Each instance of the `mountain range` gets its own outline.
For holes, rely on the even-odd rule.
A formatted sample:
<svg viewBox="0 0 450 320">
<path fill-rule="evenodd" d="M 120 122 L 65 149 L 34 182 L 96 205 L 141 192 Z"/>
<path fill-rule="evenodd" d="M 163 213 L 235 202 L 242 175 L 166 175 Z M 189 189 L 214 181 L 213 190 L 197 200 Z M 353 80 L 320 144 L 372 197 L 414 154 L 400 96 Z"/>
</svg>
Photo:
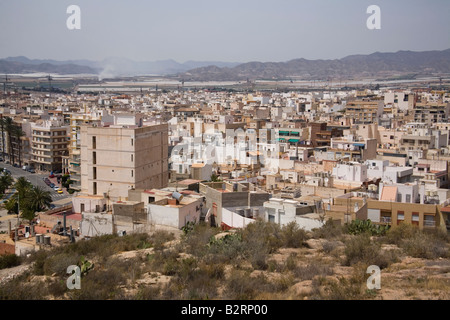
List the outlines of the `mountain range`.
<svg viewBox="0 0 450 320">
<path fill-rule="evenodd" d="M 164 75 L 181 73 L 193 69 L 213 65 L 220 67 L 233 67 L 239 65 L 240 63 L 212 61 L 188 61 L 183 63 L 179 63 L 173 60 L 149 61 L 138 62 L 129 59 L 112 57 L 101 61 L 81 60 L 70 60 L 62 61 L 46 59 L 32 59 L 22 56 L 10 57 L 4 59 L 0 59 L 0 73 L 21 74 L 40 72 L 63 74 L 95 74 L 102 78 L 110 78 L 124 76 L 157 75 Z"/>
<path fill-rule="evenodd" d="M 383 78 L 407 74 L 424 75 L 450 73 L 450 49 L 440 51 L 415 52 L 411 51 L 399 51 L 395 53 L 382 53 L 378 52 L 367 55 L 352 55 L 341 59 L 329 60 L 317 60 L 297 59 L 286 62 L 269 62 L 265 63 L 257 62 L 248 62 L 231 68 L 212 66 L 203 67 L 192 70 L 180 75 L 185 81 L 192 80 L 202 81 L 235 80 L 257 79 L 262 80 L 300 79 L 307 80 L 348 79 L 360 77 L 370 78 L 375 77 Z"/>
<path fill-rule="evenodd" d="M 251 62 L 245 63 L 209 61 L 188 61 L 184 63 L 179 63 L 173 60 L 149 61 L 138 62 L 123 58 L 109 58 L 101 61 L 79 60 L 69 60 L 65 61 L 29 59 L 23 56 L 0 59 L 0 73 L 26 73 L 41 72 L 61 74 L 96 74 L 100 79 L 124 76 L 157 75 L 169 76 L 186 81 L 224 81 L 261 80 L 302 79 L 306 80 L 349 79 L 360 77 L 372 78 L 370 77 L 384 78 L 401 75 L 425 75 L 450 73 L 450 49 L 439 51 L 425 51 L 421 52 L 407 51 L 400 51 L 393 53 L 384 53 L 378 52 L 367 55 L 351 55 L 341 59 L 327 60 L 318 60 L 296 59 L 285 62 Z"/>
</svg>

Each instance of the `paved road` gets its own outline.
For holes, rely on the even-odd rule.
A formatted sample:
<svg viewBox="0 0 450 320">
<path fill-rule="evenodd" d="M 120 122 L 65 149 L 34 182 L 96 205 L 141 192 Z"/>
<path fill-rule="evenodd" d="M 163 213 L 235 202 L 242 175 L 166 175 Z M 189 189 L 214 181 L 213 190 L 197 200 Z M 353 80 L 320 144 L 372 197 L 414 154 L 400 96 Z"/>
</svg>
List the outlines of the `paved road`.
<svg viewBox="0 0 450 320">
<path fill-rule="evenodd" d="M 20 168 L 13 167 L 12 165 L 5 164 L 4 162 L 0 162 L 0 168 L 4 168 L 8 169 L 11 173 L 12 177 L 16 179 L 20 177 L 24 177 L 30 181 L 33 185 L 42 187 L 46 190 L 51 192 L 52 200 L 54 201 L 63 202 L 65 201 L 58 201 L 67 199 L 68 203 L 72 196 L 68 194 L 65 189 L 63 194 L 59 194 L 54 190 L 45 184 L 43 179 L 49 175 L 47 174 L 31 173 Z M 55 179 L 51 179 L 56 185 L 61 186 L 56 183 L 56 177 Z M 54 204 L 58 206 L 60 205 Z"/>
</svg>

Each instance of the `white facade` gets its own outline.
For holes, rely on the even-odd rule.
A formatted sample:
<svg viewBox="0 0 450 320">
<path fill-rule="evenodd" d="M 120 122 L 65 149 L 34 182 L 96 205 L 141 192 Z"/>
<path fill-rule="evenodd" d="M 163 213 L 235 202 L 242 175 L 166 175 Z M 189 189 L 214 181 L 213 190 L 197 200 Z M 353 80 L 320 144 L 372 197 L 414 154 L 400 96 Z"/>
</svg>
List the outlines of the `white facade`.
<svg viewBox="0 0 450 320">
<path fill-rule="evenodd" d="M 202 203 L 202 199 L 195 200 L 191 202 L 186 204 L 172 205 L 168 203 L 166 199 L 156 203 L 152 203 L 147 205 L 148 224 L 162 225 L 177 228 L 179 229 L 186 225 L 189 222 L 197 222 L 200 220 L 201 208 L 200 204 Z"/>
<path fill-rule="evenodd" d="M 319 218 L 317 214 L 312 213 L 312 208 L 308 206 L 302 206 L 298 201 L 278 199 L 273 198 L 268 201 L 264 203 L 264 211 L 265 220 L 267 221 L 276 223 L 282 226 L 288 224 L 292 222 L 296 222 L 299 226 L 301 228 L 309 231 L 315 228 L 320 228 L 324 224 L 317 218 Z"/>
</svg>

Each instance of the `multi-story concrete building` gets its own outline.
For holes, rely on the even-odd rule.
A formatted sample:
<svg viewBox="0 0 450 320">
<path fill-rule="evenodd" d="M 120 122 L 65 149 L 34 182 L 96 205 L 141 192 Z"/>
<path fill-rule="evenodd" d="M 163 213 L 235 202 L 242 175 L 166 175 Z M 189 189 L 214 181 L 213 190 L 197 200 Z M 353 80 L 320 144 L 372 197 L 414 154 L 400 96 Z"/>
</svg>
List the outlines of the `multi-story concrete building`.
<svg viewBox="0 0 450 320">
<path fill-rule="evenodd" d="M 368 124 L 377 123 L 383 112 L 384 104 L 383 100 L 366 101 L 368 100 L 359 100 L 353 101 L 347 103 L 345 111 L 345 115 L 351 119 L 352 119 L 353 123 L 358 124 Z"/>
<path fill-rule="evenodd" d="M 168 124 L 147 126 L 125 126 L 81 127 L 81 192 L 92 195 L 100 195 L 105 194 L 112 200 L 124 199 L 128 197 L 128 189 L 145 189 L 166 187 L 168 183 Z"/>
<path fill-rule="evenodd" d="M 84 125 L 96 124 L 100 124 L 100 117 L 92 114 L 71 114 L 70 119 L 70 129 L 69 133 L 70 141 L 68 145 L 68 155 L 65 157 L 63 157 L 63 172 L 70 174 L 70 180 L 72 181 L 71 188 L 77 191 L 81 191 L 81 144 L 80 127 Z"/>
<path fill-rule="evenodd" d="M 67 126 L 62 126 L 62 122 L 58 120 L 46 120 L 44 121 L 39 121 L 34 124 L 31 124 L 32 137 L 31 144 L 31 157 L 30 162 L 34 165 L 37 170 L 44 171 L 62 171 L 62 157 L 67 154 L 68 138 L 67 134 L 68 128 Z"/>
<path fill-rule="evenodd" d="M 444 122 L 448 122 L 448 118 L 450 114 L 450 103 L 440 103 L 437 102 L 433 103 L 417 103 L 414 109 L 414 122 L 420 122 L 428 124 Z"/>
</svg>

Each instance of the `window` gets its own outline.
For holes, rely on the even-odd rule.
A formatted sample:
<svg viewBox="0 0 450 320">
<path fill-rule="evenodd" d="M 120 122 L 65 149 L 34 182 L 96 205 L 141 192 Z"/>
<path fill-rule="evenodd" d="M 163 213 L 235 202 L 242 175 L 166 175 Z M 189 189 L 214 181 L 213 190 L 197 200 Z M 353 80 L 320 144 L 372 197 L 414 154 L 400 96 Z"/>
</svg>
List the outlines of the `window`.
<svg viewBox="0 0 450 320">
<path fill-rule="evenodd" d="M 133 159 L 133 154 L 131 154 L 131 162 L 135 161 Z"/>
<path fill-rule="evenodd" d="M 411 196 L 412 195 L 408 194 L 406 196 L 406 203 L 411 203 Z"/>
<path fill-rule="evenodd" d="M 413 212 L 412 215 L 412 224 L 415 225 L 419 225 L 419 213 L 417 212 Z"/>
<path fill-rule="evenodd" d="M 92 139 L 92 148 L 95 149 L 96 149 L 96 136 L 93 136 Z"/>
<path fill-rule="evenodd" d="M 134 177 L 134 170 L 131 170 L 131 177 Z"/>
<path fill-rule="evenodd" d="M 398 211 L 397 214 L 397 224 L 399 224 L 403 222 L 404 222 L 404 211 Z"/>
<path fill-rule="evenodd" d="M 131 146 L 134 146 L 134 139 L 132 137 L 131 142 Z"/>
<path fill-rule="evenodd" d="M 96 164 L 96 152 L 93 152 L 93 164 Z"/>
</svg>

